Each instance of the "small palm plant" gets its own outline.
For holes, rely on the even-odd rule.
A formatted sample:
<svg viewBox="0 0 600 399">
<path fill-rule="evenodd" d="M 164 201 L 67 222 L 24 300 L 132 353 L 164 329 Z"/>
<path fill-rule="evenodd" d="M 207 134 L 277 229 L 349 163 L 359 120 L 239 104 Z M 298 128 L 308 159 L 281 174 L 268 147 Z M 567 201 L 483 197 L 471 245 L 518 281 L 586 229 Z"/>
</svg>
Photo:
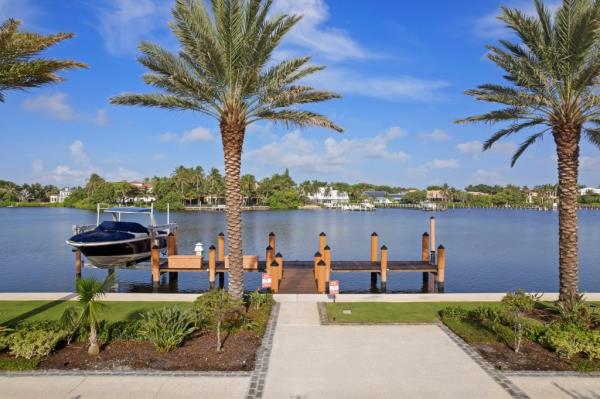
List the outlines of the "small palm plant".
<svg viewBox="0 0 600 399">
<path fill-rule="evenodd" d="M 114 283 L 115 279 L 115 274 L 109 274 L 103 282 L 99 281 L 93 278 L 82 278 L 77 280 L 76 287 L 78 298 L 79 307 L 70 307 L 66 309 L 61 318 L 61 323 L 71 331 L 75 331 L 80 326 L 89 326 L 89 343 L 88 354 L 94 356 L 98 354 L 100 349 L 97 340 L 97 330 L 101 312 L 106 305 L 98 300 L 105 295 Z"/>
<path fill-rule="evenodd" d="M 49 59 L 39 58 L 38 55 L 44 50 L 62 41 L 72 38 L 74 34 L 68 33 L 60 33 L 52 35 L 42 35 L 24 31 L 19 31 L 20 21 L 9 19 L 0 25 L 0 102 L 4 101 L 4 90 L 23 90 L 29 88 L 38 87 L 46 84 L 60 82 L 64 79 L 55 73 L 62 70 L 87 67 L 82 63 L 70 60 Z"/>
<path fill-rule="evenodd" d="M 457 121 L 461 123 L 481 122 L 490 124 L 507 123 L 484 143 L 483 150 L 491 148 L 500 139 L 532 129 L 512 157 L 511 167 L 531 145 L 541 140 L 546 134 L 551 134 L 555 144 L 558 165 L 559 227 L 559 273 L 561 302 L 578 295 L 577 186 L 581 136 L 585 137 L 595 146 L 600 147 L 600 98 L 598 91 L 600 80 L 600 0 L 564 0 L 553 16 L 541 0 L 535 0 L 536 16 L 529 16 L 520 10 L 503 7 L 499 19 L 518 36 L 520 42 L 501 40 L 499 46 L 488 46 L 488 58 L 503 70 L 506 84 L 484 84 L 465 93 L 480 101 L 501 104 L 503 108 Z"/>
<path fill-rule="evenodd" d="M 297 108 L 302 105 L 338 98 L 337 94 L 316 89 L 302 83 L 301 79 L 322 70 L 325 67 L 309 65 L 310 57 L 295 58 L 275 63 L 272 56 L 284 37 L 300 19 L 299 15 L 275 15 L 270 12 L 272 0 L 210 0 L 210 8 L 205 0 L 176 0 L 173 10 L 174 20 L 170 26 L 182 46 L 177 55 L 155 44 L 143 42 L 139 47 L 143 55 L 138 61 L 151 71 L 144 75 L 144 82 L 160 90 L 155 93 L 118 95 L 110 100 L 112 104 L 131 105 L 197 112 L 215 118 L 219 123 L 224 154 L 227 234 L 230 268 L 229 290 L 234 299 L 241 300 L 243 295 L 241 192 L 240 182 L 241 158 L 246 130 L 250 124 L 263 120 L 279 122 L 287 126 L 307 127 L 314 126 L 343 131 L 340 127 L 321 114 Z"/>
</svg>

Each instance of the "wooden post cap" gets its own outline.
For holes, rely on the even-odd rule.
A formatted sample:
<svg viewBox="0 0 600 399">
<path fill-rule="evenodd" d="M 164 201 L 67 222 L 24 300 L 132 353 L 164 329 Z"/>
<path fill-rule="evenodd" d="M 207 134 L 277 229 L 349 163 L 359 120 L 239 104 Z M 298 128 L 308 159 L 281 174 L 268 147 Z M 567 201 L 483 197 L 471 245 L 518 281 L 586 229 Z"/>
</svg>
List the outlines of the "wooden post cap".
<svg viewBox="0 0 600 399">
<path fill-rule="evenodd" d="M 439 251 L 441 249 L 442 250 L 446 248 L 442 245 L 439 245 L 438 248 Z"/>
<path fill-rule="evenodd" d="M 324 250 L 331 250 L 330 246 L 328 245 L 327 244 L 324 248 Z"/>
<path fill-rule="evenodd" d="M 271 262 L 271 267 L 277 267 L 279 266 L 278 262 L 274 261 Z"/>
<path fill-rule="evenodd" d="M 213 245 L 212 244 L 209 248 L 209 250 L 216 250 L 216 247 Z"/>
<path fill-rule="evenodd" d="M 266 248 L 266 250 L 273 250 L 273 247 L 270 245 L 269 244 Z"/>
<path fill-rule="evenodd" d="M 320 252 L 318 251 L 317 251 L 314 256 L 315 257 L 321 257 L 322 256 Z"/>
<path fill-rule="evenodd" d="M 277 258 L 282 258 L 282 254 L 278 252 L 275 256 Z"/>
<path fill-rule="evenodd" d="M 424 232 L 423 235 L 424 236 L 429 236 L 429 233 L 428 232 Z"/>
<path fill-rule="evenodd" d="M 220 237 L 224 237 L 224 233 L 222 232 L 221 232 L 217 235 Z"/>
<path fill-rule="evenodd" d="M 374 231 L 371 235 L 371 236 L 375 237 L 373 236 L 377 236 L 379 235 L 375 232 Z"/>
<path fill-rule="evenodd" d="M 433 216 L 432 216 L 429 218 L 433 220 L 436 218 Z"/>
<path fill-rule="evenodd" d="M 321 259 L 317 264 L 317 266 L 324 266 L 327 264 Z"/>
<path fill-rule="evenodd" d="M 276 236 L 275 235 L 275 233 L 273 232 L 271 232 L 267 235 L 270 237 Z"/>
<path fill-rule="evenodd" d="M 326 236 L 326 233 L 324 232 L 322 232 L 318 235 L 321 236 Z"/>
<path fill-rule="evenodd" d="M 381 247 L 381 250 L 385 250 L 383 251 L 388 250 L 387 246 L 385 245 L 384 245 Z"/>
</svg>

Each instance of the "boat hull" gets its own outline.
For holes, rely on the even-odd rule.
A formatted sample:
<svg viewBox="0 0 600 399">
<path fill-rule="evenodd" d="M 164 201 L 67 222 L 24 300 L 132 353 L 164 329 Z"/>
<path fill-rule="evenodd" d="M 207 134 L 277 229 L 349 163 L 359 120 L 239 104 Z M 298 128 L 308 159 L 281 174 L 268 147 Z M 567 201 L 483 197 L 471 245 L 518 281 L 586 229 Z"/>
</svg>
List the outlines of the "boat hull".
<svg viewBox="0 0 600 399">
<path fill-rule="evenodd" d="M 70 243 L 71 245 L 80 250 L 90 263 L 97 267 L 108 267 L 127 266 L 147 260 L 151 257 L 151 249 L 150 238 L 143 238 L 136 240 L 128 240 L 125 242 L 97 243 L 93 245 Z M 166 248 L 166 237 L 157 237 L 159 250 Z"/>
</svg>

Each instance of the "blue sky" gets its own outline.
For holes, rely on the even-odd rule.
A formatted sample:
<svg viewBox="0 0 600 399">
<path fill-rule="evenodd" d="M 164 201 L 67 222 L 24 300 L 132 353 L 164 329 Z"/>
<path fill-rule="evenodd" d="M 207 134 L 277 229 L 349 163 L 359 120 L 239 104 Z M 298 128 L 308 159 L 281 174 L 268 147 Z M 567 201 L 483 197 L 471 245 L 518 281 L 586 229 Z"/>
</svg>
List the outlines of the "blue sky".
<svg viewBox="0 0 600 399">
<path fill-rule="evenodd" d="M 501 71 L 484 58 L 484 45 L 511 36 L 495 18 L 502 3 L 531 11 L 531 0 L 440 1 L 420 2 L 391 1 L 367 2 L 356 0 L 275 0 L 275 10 L 305 14 L 303 19 L 275 53 L 275 59 L 310 54 L 314 62 L 327 65 L 326 71 L 310 79 L 311 84 L 341 92 L 344 98 L 311 108 L 326 114 L 346 129 L 343 135 L 321 129 L 287 130 L 282 126 L 260 123 L 249 128 L 244 149 L 243 172 L 263 177 L 288 167 L 295 180 L 311 179 L 357 181 L 416 187 L 445 182 L 460 187 L 473 183 L 532 185 L 556 181 L 554 149 L 551 136 L 529 150 L 513 169 L 509 167 L 510 156 L 523 136 L 505 141 L 491 151 L 481 154 L 481 143 L 494 131 L 488 126 L 454 125 L 454 119 L 491 109 L 490 105 L 478 104 L 462 92 L 483 82 L 500 82 Z M 53 48 L 47 55 L 76 59 L 90 64 L 89 69 L 66 72 L 67 82 L 26 92 L 8 92 L 5 104 L 0 104 L 0 178 L 20 182 L 38 181 L 60 185 L 82 184 L 93 171 L 113 181 L 168 174 L 179 165 L 223 168 L 222 153 L 217 123 L 208 117 L 198 114 L 108 105 L 108 97 L 123 92 L 149 91 L 140 78 L 145 69 L 136 62 L 138 42 L 149 39 L 176 51 L 177 43 L 167 28 L 172 0 L 0 0 L 0 19 L 15 17 L 23 20 L 26 29 L 47 33 L 62 31 L 74 32 L 76 37 Z M 585 142 L 582 147 L 581 184 L 600 185 L 600 152 Z"/>
</svg>

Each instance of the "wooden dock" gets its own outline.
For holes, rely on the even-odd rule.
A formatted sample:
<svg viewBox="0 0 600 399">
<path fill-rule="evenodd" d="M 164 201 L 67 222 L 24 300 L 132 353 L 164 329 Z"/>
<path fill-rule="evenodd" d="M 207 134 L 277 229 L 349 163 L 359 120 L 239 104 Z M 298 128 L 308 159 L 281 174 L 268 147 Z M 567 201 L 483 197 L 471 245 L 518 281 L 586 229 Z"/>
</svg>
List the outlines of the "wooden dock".
<svg viewBox="0 0 600 399">
<path fill-rule="evenodd" d="M 377 233 L 372 233 L 370 239 L 370 260 L 334 260 L 331 247 L 327 243 L 327 236 L 323 231 L 318 238 L 318 250 L 311 260 L 285 260 L 282 254 L 276 251 L 276 234 L 270 233 L 268 237 L 268 243 L 263 261 L 257 255 L 244 255 L 243 260 L 243 268 L 245 272 L 265 273 L 271 280 L 270 291 L 276 293 L 304 294 L 313 293 L 328 293 L 332 273 L 371 273 L 371 291 L 376 288 L 379 279 L 379 291 L 386 292 L 388 273 L 422 273 L 423 283 L 421 288 L 423 292 L 443 292 L 445 275 L 445 249 L 442 245 L 435 247 L 435 217 L 430 217 L 429 231 L 422 234 L 421 260 L 388 260 L 388 249 L 385 245 L 379 246 L 379 237 Z M 177 231 L 167 237 L 167 259 L 161 259 L 158 247 L 153 246 L 150 265 L 153 285 L 158 287 L 162 273 L 169 273 L 169 281 L 176 281 L 180 272 L 207 272 L 210 287 L 214 288 L 218 280 L 220 288 L 224 286 L 224 274 L 229 272 L 228 258 L 225 254 L 225 236 L 221 232 L 217 237 L 217 245 L 210 245 L 207 259 L 199 255 L 178 255 L 177 240 Z M 81 254 L 76 252 L 76 270 L 79 276 L 81 272 Z"/>
</svg>

